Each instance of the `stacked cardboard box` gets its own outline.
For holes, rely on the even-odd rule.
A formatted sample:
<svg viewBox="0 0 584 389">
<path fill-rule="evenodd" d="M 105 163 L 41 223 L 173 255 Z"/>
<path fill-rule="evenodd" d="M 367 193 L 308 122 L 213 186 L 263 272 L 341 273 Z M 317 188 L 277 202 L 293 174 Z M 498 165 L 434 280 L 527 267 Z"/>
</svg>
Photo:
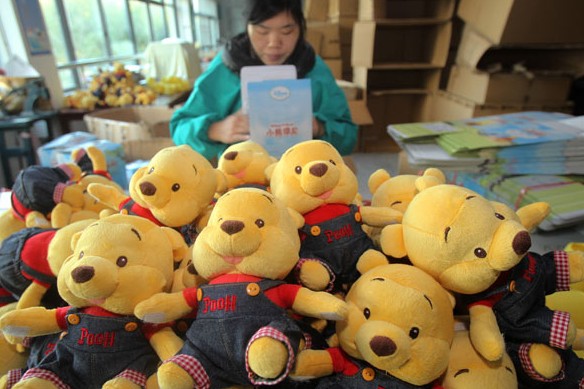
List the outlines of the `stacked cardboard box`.
<svg viewBox="0 0 584 389">
<path fill-rule="evenodd" d="M 305 0 L 304 8 L 307 21 L 307 38 L 317 52 L 328 64 L 336 78 L 351 81 L 352 77 L 351 59 L 353 23 L 357 20 L 358 8 L 358 0 Z"/>
<path fill-rule="evenodd" d="M 457 44 L 453 64 L 450 69 L 446 85 L 447 94 L 440 94 L 437 98 L 464 101 L 460 106 L 460 114 L 473 115 L 494 114 L 533 110 L 570 112 L 569 92 L 573 79 L 584 72 L 584 26 L 580 19 L 584 12 L 584 3 L 580 0 L 564 0 L 560 3 L 543 0 L 460 0 L 457 15 L 463 23 L 460 40 Z"/>
<path fill-rule="evenodd" d="M 455 6 L 455 0 L 359 0 L 358 21 L 354 24 L 353 37 L 353 47 L 351 61 L 353 68 L 353 81 L 365 90 L 367 105 L 375 122 L 361 138 L 361 147 L 363 151 L 383 151 L 397 149 L 396 145 L 386 132 L 387 125 L 426 120 L 423 116 L 427 100 L 439 87 L 441 72 L 445 65 L 450 45 L 452 30 L 452 18 Z"/>
</svg>

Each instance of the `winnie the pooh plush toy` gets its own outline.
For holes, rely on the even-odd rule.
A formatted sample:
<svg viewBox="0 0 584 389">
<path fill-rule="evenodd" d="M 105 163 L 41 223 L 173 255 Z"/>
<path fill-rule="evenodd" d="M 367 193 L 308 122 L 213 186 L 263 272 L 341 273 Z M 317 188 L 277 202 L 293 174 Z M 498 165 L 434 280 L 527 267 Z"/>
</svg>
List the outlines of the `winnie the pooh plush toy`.
<svg viewBox="0 0 584 389">
<path fill-rule="evenodd" d="M 385 264 L 367 271 L 353 284 L 346 296 L 349 312 L 346 319 L 337 321 L 336 330 L 340 347 L 326 350 L 308 350 L 300 356 L 297 366 L 301 366 L 305 374 L 321 377 L 316 388 L 432 388 L 447 368 L 450 348 L 454 333 L 454 321 L 453 314 L 454 298 L 433 278 L 418 268 L 403 264 Z"/>
<path fill-rule="evenodd" d="M 16 302 L 19 309 L 28 307 L 41 305 L 41 299 L 44 305 L 53 308 L 64 304 L 56 290 L 56 278 L 60 268 L 65 260 L 72 252 L 70 243 L 72 236 L 94 222 L 95 218 L 78 221 L 60 229 L 49 228 L 43 229 L 36 227 L 23 229 L 9 236 L 0 247 L 0 305 Z M 50 289 L 53 293 L 47 293 Z"/>
<path fill-rule="evenodd" d="M 164 322 L 185 316 L 195 309 L 196 317 L 186 335 L 186 340 L 182 349 L 158 369 L 158 381 L 161 388 L 223 387 L 233 385 L 274 385 L 286 381 L 297 357 L 312 343 L 301 324 L 290 315 L 289 311 L 305 316 L 334 320 L 345 318 L 346 303 L 326 292 L 315 292 L 296 284 L 286 284 L 283 279 L 297 263 L 300 244 L 297 228 L 303 221 L 269 192 L 255 188 L 239 188 L 231 190 L 218 199 L 207 224 L 193 245 L 193 259 L 197 272 L 210 282 L 197 288 L 188 288 L 181 293 L 156 295 L 136 307 L 136 315 L 146 321 Z"/>
<path fill-rule="evenodd" d="M 509 355 L 524 356 L 521 361 L 515 360 L 517 370 L 529 371 L 532 377 L 540 381 L 552 380 L 557 384 L 578 385 L 584 378 L 584 369 L 574 369 L 570 360 L 563 360 L 565 350 L 582 347 L 582 330 L 578 329 L 568 313 L 552 310 L 545 306 L 545 295 L 556 291 L 569 289 L 570 283 L 584 280 L 584 253 L 557 251 L 541 255 L 528 251 L 531 245 L 531 238 L 522 221 L 536 226 L 538 218 L 546 214 L 538 209 L 548 205 L 536 203 L 515 214 L 500 203 L 491 202 L 469 189 L 453 185 L 438 185 L 421 191 L 412 201 L 404 214 L 402 224 L 384 227 L 380 245 L 388 255 L 406 253 L 413 264 L 431 274 L 446 288 L 458 294 L 461 306 L 468 307 L 470 318 L 470 338 L 473 345 L 482 356 L 491 361 L 499 360 L 503 355 L 506 345 L 524 345 L 520 355 L 508 349 Z"/>
<path fill-rule="evenodd" d="M 363 224 L 381 227 L 401 220 L 401 212 L 385 207 L 358 206 L 353 203 L 357 195 L 358 187 L 357 177 L 344 162 L 340 154 L 330 143 L 319 140 L 311 140 L 295 144 L 283 154 L 278 162 L 270 166 L 266 171 L 270 180 L 271 192 L 290 208 L 304 216 L 304 223 L 299 232 L 301 236 L 301 259 L 296 270 L 300 284 L 314 290 L 326 290 L 334 292 L 343 292 L 360 276 L 356 266 L 359 261 L 381 263 L 387 263 L 387 258 L 375 248 L 372 241 L 363 230 Z"/>
<path fill-rule="evenodd" d="M 515 367 L 509 355 L 505 352 L 502 358 L 497 361 L 488 361 L 478 354 L 471 343 L 468 330 L 463 327 L 455 331 L 454 337 L 451 348 L 449 362 L 447 370 L 442 379 L 442 386 L 446 389 L 464 389 L 487 388 L 516 389 L 518 388 L 517 376 Z"/>
<path fill-rule="evenodd" d="M 225 176 L 215 168 L 201 155 L 190 147 L 185 145 L 167 147 L 156 153 L 147 166 L 141 167 L 132 175 L 129 185 L 129 196 L 123 195 L 109 187 L 95 183 L 88 185 L 88 192 L 100 201 L 120 210 L 124 213 L 142 216 L 161 226 L 181 228 L 186 231 L 191 224 L 197 224 L 199 230 L 206 222 L 205 216 L 208 212 L 215 193 L 225 191 Z M 192 244 L 192 237 L 184 233 L 188 245 Z"/>
<path fill-rule="evenodd" d="M 372 195 L 371 200 L 371 205 L 375 207 L 390 207 L 398 211 L 403 213 L 413 198 L 418 192 L 418 187 L 427 187 L 446 183 L 446 178 L 443 172 L 436 168 L 429 168 L 424 171 L 422 175 L 403 174 L 392 176 L 386 169 L 379 169 L 375 171 L 369 176 L 368 183 L 368 187 Z M 377 247 L 379 245 L 379 236 L 381 232 L 381 228 L 377 227 L 364 226 L 364 229 L 373 240 Z M 395 262 L 394 258 L 391 262 Z"/>
<path fill-rule="evenodd" d="M 26 227 L 51 228 L 50 215 L 57 204 L 64 202 L 73 207 L 82 207 L 84 200 L 82 187 L 69 184 L 78 180 L 81 175 L 81 169 L 74 162 L 53 167 L 48 167 L 37 165 L 33 165 L 25 168 L 19 172 L 12 187 L 11 198 L 11 208 L 0 215 L 0 243 L 11 234 Z"/>
<path fill-rule="evenodd" d="M 73 222 L 84 219 L 96 219 L 100 217 L 116 213 L 118 210 L 96 199 L 88 193 L 87 189 L 90 183 L 98 183 L 112 188 L 112 190 L 117 190 L 120 196 L 125 194 L 123 188 L 113 180 L 108 170 L 106 156 L 100 149 L 94 146 L 90 146 L 85 149 L 77 149 L 72 152 L 71 158 L 81 168 L 81 177 L 76 183 L 81 189 L 84 195 L 84 202 L 81 208 L 74 208 L 70 205 L 62 202 L 56 205 L 51 214 L 51 226 L 54 228 L 61 228 Z"/>
<path fill-rule="evenodd" d="M 218 161 L 217 169 L 225 174 L 227 185 L 227 190 L 242 186 L 254 186 L 263 189 L 268 189 L 269 183 L 265 172 L 266 168 L 277 161 L 275 157 L 271 156 L 263 146 L 253 141 L 249 140 L 234 144 L 228 147 L 220 157 Z"/>
<path fill-rule="evenodd" d="M 156 293 L 170 290 L 175 262 L 184 258 L 186 246 L 180 234 L 171 228 L 160 227 L 143 217 L 116 214 L 94 222 L 72 238 L 73 253 L 62 266 L 57 279 L 59 294 L 71 306 L 54 309 L 36 307 L 14 310 L 3 315 L 0 319 L 0 329 L 11 336 L 34 337 L 66 331 L 65 335 L 58 341 L 53 352 L 49 353 L 36 367 L 27 370 L 15 388 L 25 387 L 44 388 L 64 387 L 79 388 L 87 387 L 132 388 L 144 387 L 148 378 L 155 373 L 160 360 L 173 355 L 180 347 L 181 342 L 170 327 L 158 327 L 143 324 L 132 314 L 136 305 Z"/>
</svg>

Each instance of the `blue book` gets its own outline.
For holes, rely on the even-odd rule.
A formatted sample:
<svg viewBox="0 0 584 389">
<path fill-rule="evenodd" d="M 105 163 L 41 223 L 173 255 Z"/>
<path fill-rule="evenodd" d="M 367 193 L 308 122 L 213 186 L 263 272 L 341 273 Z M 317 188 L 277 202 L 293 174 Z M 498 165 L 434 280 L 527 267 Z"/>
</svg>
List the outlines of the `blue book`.
<svg viewBox="0 0 584 389">
<path fill-rule="evenodd" d="M 251 139 L 265 147 L 269 154 L 278 158 L 289 148 L 295 144 L 312 138 L 312 102 L 311 81 L 307 79 L 280 79 L 247 83 L 248 110 Z"/>
</svg>

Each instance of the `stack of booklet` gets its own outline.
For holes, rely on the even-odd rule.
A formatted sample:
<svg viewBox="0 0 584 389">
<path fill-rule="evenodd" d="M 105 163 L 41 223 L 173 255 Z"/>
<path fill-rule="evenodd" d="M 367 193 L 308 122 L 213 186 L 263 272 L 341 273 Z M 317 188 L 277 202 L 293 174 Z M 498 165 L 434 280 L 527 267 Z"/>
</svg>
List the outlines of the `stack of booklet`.
<svg viewBox="0 0 584 389">
<path fill-rule="evenodd" d="M 575 117 L 562 113 L 533 111 L 481 117 L 449 122 L 433 122 L 400 124 L 388 126 L 388 132 L 407 154 L 409 163 L 413 166 L 423 168 L 430 166 L 446 169 L 460 170 L 476 172 L 495 172 L 511 174 L 584 174 L 584 117 Z"/>
<path fill-rule="evenodd" d="M 442 122 L 408 123 L 388 126 L 388 132 L 406 153 L 410 166 L 420 168 L 435 167 L 444 170 L 451 182 L 467 187 L 490 199 L 504 202 L 516 209 L 531 202 L 544 201 L 551 205 L 551 214 L 540 226 L 544 231 L 584 223 L 584 116 L 576 117 L 562 113 L 530 111 L 518 113 L 488 116 L 456 121 Z"/>
</svg>

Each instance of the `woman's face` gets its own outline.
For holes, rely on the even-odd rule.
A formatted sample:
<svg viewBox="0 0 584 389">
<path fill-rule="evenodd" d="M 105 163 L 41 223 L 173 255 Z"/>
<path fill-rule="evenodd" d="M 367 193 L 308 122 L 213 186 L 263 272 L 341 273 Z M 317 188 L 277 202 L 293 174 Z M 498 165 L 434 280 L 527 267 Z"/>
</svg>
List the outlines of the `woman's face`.
<svg viewBox="0 0 584 389">
<path fill-rule="evenodd" d="M 250 38 L 253 49 L 257 55 L 265 65 L 279 65 L 284 63 L 293 51 L 300 36 L 300 28 L 289 12 L 283 12 L 256 25 L 248 24 L 248 34 Z"/>
</svg>

